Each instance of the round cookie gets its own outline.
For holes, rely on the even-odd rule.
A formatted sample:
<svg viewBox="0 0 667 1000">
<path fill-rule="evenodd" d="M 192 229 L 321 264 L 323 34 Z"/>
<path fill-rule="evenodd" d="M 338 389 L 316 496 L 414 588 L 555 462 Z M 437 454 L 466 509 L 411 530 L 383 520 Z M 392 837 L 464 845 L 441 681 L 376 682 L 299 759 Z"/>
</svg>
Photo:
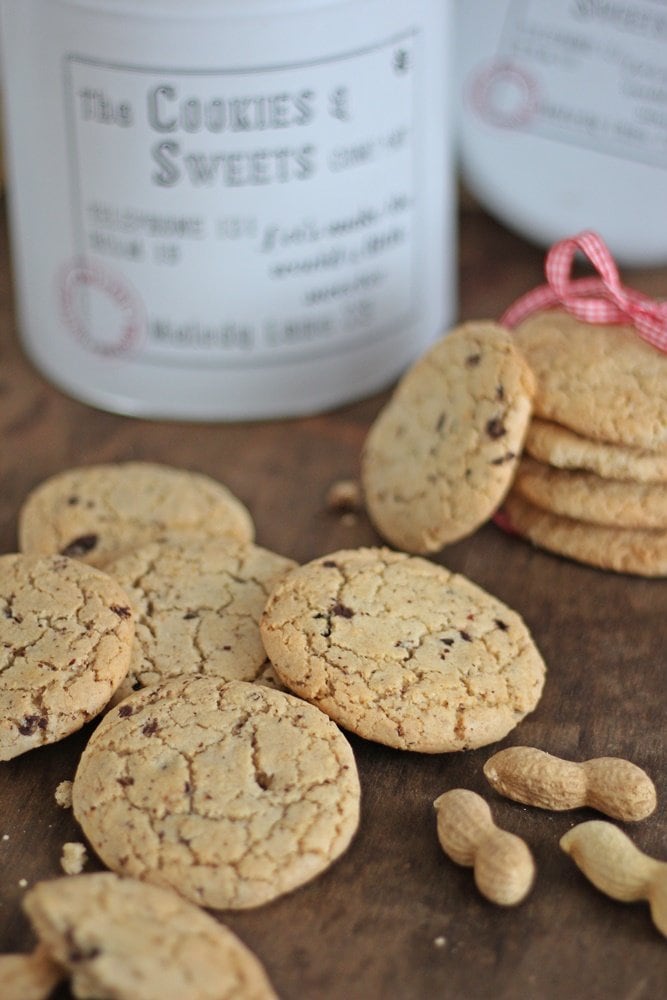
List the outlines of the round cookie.
<svg viewBox="0 0 667 1000">
<path fill-rule="evenodd" d="M 157 884 L 169 885 L 191 900 L 206 907 L 240 909 L 264 904 L 319 875 L 346 849 L 358 825 L 360 792 L 355 761 L 347 739 L 323 713 L 289 694 L 241 681 L 225 682 L 211 677 L 175 678 L 133 694 L 104 717 L 84 751 L 73 783 L 73 811 L 92 847 L 109 869 Z"/>
<path fill-rule="evenodd" d="M 660 451 L 650 451 L 588 439 L 558 424 L 534 417 L 530 424 L 525 443 L 525 452 L 543 463 L 562 469 L 591 472 L 603 478 L 639 482 L 667 482 L 667 448 Z"/>
<path fill-rule="evenodd" d="M 436 753 L 484 746 L 505 736 L 540 700 L 546 668 L 523 621 L 515 612 L 465 578 L 422 558 L 377 548 L 339 551 L 289 572 L 270 597 L 260 626 L 265 646 L 281 680 L 344 727 L 365 738 L 400 749 Z"/>
<path fill-rule="evenodd" d="M 36 933 L 57 963 L 69 972 L 75 996 L 131 1000 L 249 1000 L 272 1000 L 276 995 L 258 959 L 226 926 L 173 892 L 107 872 L 74 876 L 38 883 L 25 894 L 23 905 Z"/>
<path fill-rule="evenodd" d="M 555 469 L 529 458 L 522 458 L 513 488 L 514 491 L 532 504 L 552 513 L 577 520 L 610 527 L 652 529 L 667 529 L 667 483 L 637 483 L 604 479 L 593 473 Z"/>
<path fill-rule="evenodd" d="M 102 568 L 111 558 L 157 537 L 167 530 L 196 530 L 209 535 L 225 535 L 241 542 L 253 540 L 254 528 L 249 512 L 224 485 L 202 474 L 148 462 L 129 462 L 117 464 L 95 465 L 67 470 L 44 481 L 29 494 L 19 513 L 19 546 L 22 551 L 32 554 L 65 554 Z"/>
<path fill-rule="evenodd" d="M 516 341 L 537 378 L 537 391 L 534 402 L 535 415 L 563 425 L 588 438 L 642 449 L 659 450 L 667 445 L 667 356 L 641 339 L 632 328 L 627 326 L 587 324 L 562 311 L 555 310 L 535 314 L 513 330 Z"/>
<path fill-rule="evenodd" d="M 471 533 L 494 513 L 510 486 L 529 422 L 535 379 L 506 330 L 490 321 L 464 323 L 439 341 L 404 376 L 391 399 L 378 416 L 368 434 L 362 454 L 362 481 L 368 515 L 380 534 L 395 547 L 414 553 L 431 553 Z"/>
<path fill-rule="evenodd" d="M 259 632 L 259 620 L 270 591 L 285 572 L 295 566 L 294 561 L 249 543 L 245 545 L 230 544 L 228 540 L 189 535 L 168 535 L 108 563 L 106 569 L 121 585 L 128 595 L 134 610 L 136 631 L 130 670 L 131 677 L 138 686 L 147 686 L 167 677 L 189 674 L 210 674 L 226 679 L 257 680 L 267 671 L 266 656 Z"/>
<path fill-rule="evenodd" d="M 63 556 L 32 557 L 18 554 L 0 556 L 0 626 L 2 637 L 0 648 L 0 760 L 8 760 L 33 748 L 58 741 L 81 727 L 104 708 L 128 671 L 134 630 L 133 616 L 127 596 L 117 582 L 99 570 Z"/>
<path fill-rule="evenodd" d="M 667 531 L 610 528 L 581 522 L 549 513 L 531 504 L 512 491 L 507 497 L 503 509 L 513 530 L 529 539 L 533 544 L 548 551 L 601 569 L 650 577 L 667 576 Z"/>
</svg>

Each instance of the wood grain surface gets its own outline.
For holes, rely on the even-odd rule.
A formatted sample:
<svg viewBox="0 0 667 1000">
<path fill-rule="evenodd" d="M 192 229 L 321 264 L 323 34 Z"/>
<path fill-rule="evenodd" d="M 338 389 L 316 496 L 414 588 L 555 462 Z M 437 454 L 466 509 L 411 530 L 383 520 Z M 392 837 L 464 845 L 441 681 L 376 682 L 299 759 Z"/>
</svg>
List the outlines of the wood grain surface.
<svg viewBox="0 0 667 1000">
<path fill-rule="evenodd" d="M 463 573 L 523 614 L 549 667 L 544 696 L 536 711 L 500 744 L 473 752 L 429 756 L 395 751 L 351 737 L 362 781 L 362 818 L 352 847 L 326 874 L 289 895 L 257 910 L 219 915 L 260 956 L 282 1000 L 420 1000 L 438 998 L 513 1000 L 652 1000 L 667 995 L 667 942 L 653 927 L 646 904 L 615 903 L 594 890 L 557 846 L 560 836 L 576 823 L 593 817 L 592 810 L 552 814 L 502 800 L 487 787 L 481 765 L 500 746 L 530 744 L 575 760 L 601 755 L 627 756 L 645 768 L 656 781 L 659 805 L 652 818 L 625 828 L 644 851 L 667 860 L 667 751 L 665 733 L 667 694 L 667 582 L 601 572 L 542 552 L 488 524 L 435 559 Z M 333 481 L 358 476 L 360 450 L 368 427 L 386 397 L 378 396 L 329 414 L 296 421 L 232 424 L 182 424 L 133 420 L 100 412 L 71 400 L 46 383 L 23 357 L 17 335 L 6 238 L 0 247 L 0 551 L 15 551 L 17 511 L 28 490 L 48 475 L 76 464 L 144 458 L 202 471 L 224 481 L 252 510 L 259 543 L 302 562 L 342 547 L 379 542 L 363 513 L 352 522 L 327 508 L 326 493 Z M 62 843 L 83 838 L 71 814 L 54 802 L 55 785 L 72 775 L 93 725 L 58 744 L 0 764 L 0 951 L 26 951 L 34 941 L 20 905 L 26 884 L 58 875 Z M 500 824 L 526 838 L 534 853 L 538 874 L 533 892 L 522 906 L 504 911 L 484 901 L 474 889 L 471 871 L 451 864 L 438 847 L 432 802 L 444 789 L 465 786 L 486 795 Z M 542 280 L 543 253 L 504 231 L 479 211 L 462 216 L 460 234 L 460 318 L 496 317 L 517 296 Z M 667 270 L 626 273 L 625 280 L 646 292 L 667 297 Z M 55 994 L 61 1000 L 71 995 L 63 985 Z M 86 870 L 100 868 L 93 856 Z"/>
</svg>

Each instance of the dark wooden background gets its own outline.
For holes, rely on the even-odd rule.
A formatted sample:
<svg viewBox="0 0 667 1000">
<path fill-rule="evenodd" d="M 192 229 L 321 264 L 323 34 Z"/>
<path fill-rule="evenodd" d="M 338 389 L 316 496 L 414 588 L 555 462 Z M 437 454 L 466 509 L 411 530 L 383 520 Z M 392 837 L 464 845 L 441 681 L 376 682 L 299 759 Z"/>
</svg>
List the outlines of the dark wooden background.
<svg viewBox="0 0 667 1000">
<path fill-rule="evenodd" d="M 472 752 L 432 757 L 399 752 L 351 738 L 360 769 L 363 796 L 361 826 L 348 853 L 316 881 L 258 910 L 220 915 L 260 957 L 283 1000 L 423 1000 L 429 998 L 516 1000 L 651 1000 L 667 995 L 667 942 L 652 926 L 647 905 L 612 902 L 592 888 L 558 847 L 560 835 L 593 812 L 550 814 L 501 800 L 491 792 L 482 776 L 482 764 L 500 745 L 531 744 L 575 760 L 600 755 L 627 756 L 646 768 L 657 784 L 659 806 L 652 818 L 627 828 L 640 848 L 667 861 L 667 797 L 665 721 L 667 698 L 667 582 L 600 572 L 539 551 L 489 525 L 445 551 L 436 560 L 468 576 L 523 614 L 550 669 L 541 705 L 502 744 Z M 326 490 L 339 478 L 357 477 L 360 449 L 367 429 L 385 397 L 379 396 L 326 415 L 295 421 L 221 425 L 137 421 L 99 412 L 67 398 L 45 383 L 22 356 L 16 334 L 7 246 L 5 237 L 0 246 L 0 552 L 15 551 L 17 509 L 31 486 L 60 469 L 89 462 L 147 459 L 195 469 L 221 479 L 249 506 L 257 525 L 257 542 L 302 562 L 341 547 L 379 542 L 363 513 L 353 525 L 327 509 Z M 83 839 L 72 817 L 53 801 L 57 783 L 72 776 L 90 729 L 0 766 L 0 951 L 26 950 L 34 941 L 20 905 L 25 889 L 19 883 L 58 875 L 62 842 Z M 499 822 L 528 840 L 539 870 L 532 896 L 516 910 L 499 910 L 476 894 L 470 871 L 455 866 L 439 851 L 432 802 L 441 791 L 462 785 L 487 795 Z M 460 226 L 460 317 L 496 317 L 515 297 L 542 281 L 543 253 L 506 232 L 478 211 L 465 211 Z M 626 281 L 651 294 L 667 296 L 667 268 L 626 273 Z M 61 986 L 59 1000 L 70 994 Z"/>
</svg>

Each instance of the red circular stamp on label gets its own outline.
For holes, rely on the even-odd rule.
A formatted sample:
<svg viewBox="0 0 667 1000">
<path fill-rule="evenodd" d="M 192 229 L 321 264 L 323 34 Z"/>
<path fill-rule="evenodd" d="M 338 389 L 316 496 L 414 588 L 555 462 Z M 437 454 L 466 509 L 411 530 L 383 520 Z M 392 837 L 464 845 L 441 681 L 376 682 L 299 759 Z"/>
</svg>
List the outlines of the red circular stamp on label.
<svg viewBox="0 0 667 1000">
<path fill-rule="evenodd" d="M 509 61 L 495 61 L 473 77 L 469 93 L 471 104 L 479 116 L 487 123 L 501 128 L 514 129 L 523 127 L 536 115 L 538 103 L 538 86 L 533 77 L 522 68 Z"/>
<path fill-rule="evenodd" d="M 136 290 L 125 276 L 104 262 L 92 257 L 79 256 L 68 262 L 61 271 L 59 284 L 60 300 L 63 321 L 79 342 L 93 353 L 111 358 L 121 356 L 135 350 L 142 339 L 146 326 L 146 319 L 143 301 Z"/>
</svg>

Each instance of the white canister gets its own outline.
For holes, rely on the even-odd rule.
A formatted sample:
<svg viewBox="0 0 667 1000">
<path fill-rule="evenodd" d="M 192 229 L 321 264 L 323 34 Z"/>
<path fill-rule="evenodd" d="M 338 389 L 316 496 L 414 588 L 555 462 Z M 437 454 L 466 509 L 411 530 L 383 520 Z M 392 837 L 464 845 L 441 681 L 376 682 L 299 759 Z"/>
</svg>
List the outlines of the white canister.
<svg viewBox="0 0 667 1000">
<path fill-rule="evenodd" d="M 545 246 L 586 229 L 597 231 L 623 266 L 667 263 L 667 2 L 657 0 L 459 0 L 457 25 L 459 70 L 460 150 L 464 180 L 480 201 L 508 227 Z"/>
<path fill-rule="evenodd" d="M 39 369 L 65 391 L 93 405 L 130 415 L 203 420 L 280 417 L 319 411 L 365 395 L 385 386 L 452 321 L 454 263 L 449 0 L 264 0 L 0 0 L 11 225 L 21 331 L 27 351 Z"/>
</svg>

